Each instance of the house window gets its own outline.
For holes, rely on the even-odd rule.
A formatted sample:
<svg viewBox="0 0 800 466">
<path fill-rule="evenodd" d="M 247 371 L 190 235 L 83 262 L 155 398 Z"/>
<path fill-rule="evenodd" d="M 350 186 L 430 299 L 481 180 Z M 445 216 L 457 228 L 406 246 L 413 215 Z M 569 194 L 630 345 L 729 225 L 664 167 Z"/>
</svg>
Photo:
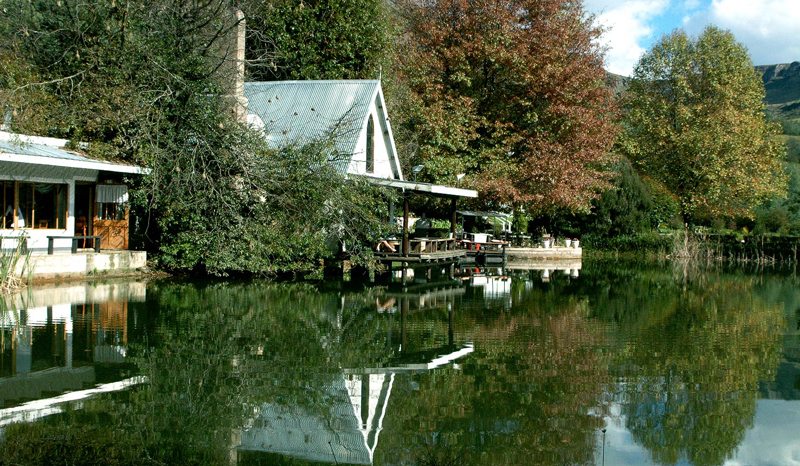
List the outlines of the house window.
<svg viewBox="0 0 800 466">
<path fill-rule="evenodd" d="M 0 189 L 2 189 L 2 194 L 0 194 L 2 202 L 2 209 L 3 215 L 0 221 L 0 227 L 4 229 L 9 229 L 13 228 L 14 216 L 13 217 L 14 207 L 14 182 L 4 181 L 0 181 Z"/>
<path fill-rule="evenodd" d="M 67 184 L 35 183 L 4 181 L 2 185 L 3 216 L 2 221 L 3 228 L 10 229 L 66 229 L 67 207 Z"/>
<path fill-rule="evenodd" d="M 125 220 L 126 207 L 128 200 L 128 193 L 127 186 L 123 185 L 98 185 L 96 190 L 97 218 L 101 220 Z"/>
<path fill-rule="evenodd" d="M 366 153 L 366 169 L 367 173 L 374 173 L 374 157 L 375 153 L 374 132 L 374 120 L 371 114 L 368 121 L 367 130 Z"/>
<path fill-rule="evenodd" d="M 105 203 L 97 203 L 97 218 L 100 220 L 125 220 L 125 206 L 122 204 L 103 202 Z"/>
</svg>

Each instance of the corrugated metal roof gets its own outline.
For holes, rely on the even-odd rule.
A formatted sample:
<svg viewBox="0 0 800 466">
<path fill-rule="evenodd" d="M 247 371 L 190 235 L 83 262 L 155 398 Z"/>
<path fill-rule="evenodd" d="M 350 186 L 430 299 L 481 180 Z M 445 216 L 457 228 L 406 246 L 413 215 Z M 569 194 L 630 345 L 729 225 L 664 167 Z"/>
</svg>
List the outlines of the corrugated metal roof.
<svg viewBox="0 0 800 466">
<path fill-rule="evenodd" d="M 99 170 L 123 173 L 145 173 L 146 170 L 136 166 L 98 160 L 83 155 L 57 146 L 56 141 L 59 145 L 67 141 L 61 140 L 16 134 L 0 131 L 0 162 L 7 162 L 33 166 L 43 166 L 69 168 L 85 170 Z"/>
<path fill-rule="evenodd" d="M 0 140 L 0 152 L 12 154 L 24 155 L 53 158 L 55 159 L 81 161 L 93 162 L 94 160 L 81 155 L 74 152 L 45 145 L 26 142 L 9 140 Z"/>
<path fill-rule="evenodd" d="M 336 164 L 346 171 L 354 151 L 372 102 L 376 97 L 380 84 L 378 80 L 329 80 L 327 81 L 300 81 L 248 82 L 244 84 L 244 94 L 248 101 L 248 113 L 259 117 L 262 122 L 266 139 L 272 147 L 279 148 L 327 140 L 333 137 L 337 154 L 346 160 Z"/>
</svg>

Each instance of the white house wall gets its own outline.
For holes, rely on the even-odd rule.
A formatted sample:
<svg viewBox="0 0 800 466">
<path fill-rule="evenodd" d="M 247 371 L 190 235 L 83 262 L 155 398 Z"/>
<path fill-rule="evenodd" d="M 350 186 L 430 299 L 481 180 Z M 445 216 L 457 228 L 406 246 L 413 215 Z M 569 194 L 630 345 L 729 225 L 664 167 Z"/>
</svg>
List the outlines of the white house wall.
<svg viewBox="0 0 800 466">
<path fill-rule="evenodd" d="M 48 236 L 72 236 L 74 231 L 75 189 L 75 181 L 97 182 L 98 171 L 38 165 L 28 165 L 10 162 L 0 162 L 0 181 L 15 181 L 39 183 L 68 184 L 68 197 L 67 201 L 68 209 L 66 228 L 62 229 L 0 229 L 0 236 L 9 236 L 28 235 L 28 249 L 33 250 L 46 250 L 48 246 Z M 55 248 L 69 247 L 69 240 L 56 241 Z"/>
<path fill-rule="evenodd" d="M 394 173 L 392 160 L 394 157 L 392 153 L 391 133 L 388 128 L 383 113 L 378 107 L 380 100 L 379 94 L 370 105 L 370 111 L 369 115 L 373 118 L 374 126 L 374 140 L 375 144 L 374 167 L 374 172 L 368 173 L 366 169 L 366 153 L 368 118 L 365 122 L 356 144 L 353 156 L 348 169 L 348 173 L 355 174 L 372 176 L 381 178 L 392 179 L 398 178 Z"/>
</svg>

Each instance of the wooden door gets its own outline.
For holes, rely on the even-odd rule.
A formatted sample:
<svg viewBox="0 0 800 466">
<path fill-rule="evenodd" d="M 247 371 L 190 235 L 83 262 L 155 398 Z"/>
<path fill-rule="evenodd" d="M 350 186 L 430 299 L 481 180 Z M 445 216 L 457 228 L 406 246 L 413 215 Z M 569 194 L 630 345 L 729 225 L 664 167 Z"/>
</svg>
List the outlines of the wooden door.
<svg viewBox="0 0 800 466">
<path fill-rule="evenodd" d="M 94 219 L 93 226 L 93 234 L 101 238 L 101 249 L 110 249 L 123 250 L 128 249 L 129 227 L 129 212 L 126 206 L 119 204 L 111 204 L 114 208 L 123 209 L 125 212 L 110 212 L 108 203 L 98 204 L 97 215 Z"/>
</svg>

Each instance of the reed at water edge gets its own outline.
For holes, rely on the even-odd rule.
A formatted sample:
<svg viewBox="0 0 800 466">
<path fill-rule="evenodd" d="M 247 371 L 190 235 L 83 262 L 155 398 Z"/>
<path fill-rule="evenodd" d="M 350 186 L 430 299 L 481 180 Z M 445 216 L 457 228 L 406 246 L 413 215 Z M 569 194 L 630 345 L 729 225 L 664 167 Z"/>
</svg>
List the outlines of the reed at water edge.
<svg viewBox="0 0 800 466">
<path fill-rule="evenodd" d="M 7 250 L 0 250 L 0 294 L 7 294 L 15 292 L 26 287 L 30 273 L 30 252 L 25 250 L 23 241 L 18 241 L 16 248 Z"/>
</svg>

